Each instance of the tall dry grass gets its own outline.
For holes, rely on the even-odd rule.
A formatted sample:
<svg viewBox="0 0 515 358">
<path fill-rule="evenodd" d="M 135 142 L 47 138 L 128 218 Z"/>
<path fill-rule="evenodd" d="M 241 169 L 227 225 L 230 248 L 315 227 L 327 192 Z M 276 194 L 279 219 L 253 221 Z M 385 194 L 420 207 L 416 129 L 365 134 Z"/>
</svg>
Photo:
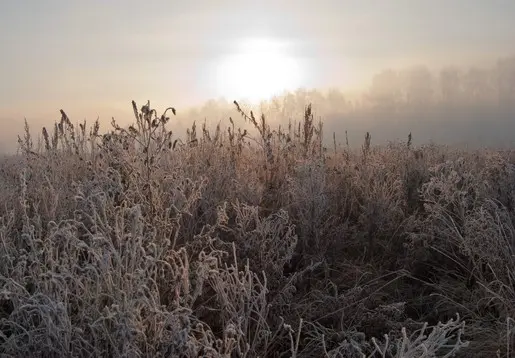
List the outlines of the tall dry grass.
<svg viewBox="0 0 515 358">
<path fill-rule="evenodd" d="M 113 120 L 110 130 L 102 135 L 99 123 L 74 125 L 63 110 L 61 120 L 50 130 L 44 127 L 35 144 L 28 126 L 19 141 L 21 153 L 3 159 L 0 171 L 0 349 L 2 356 L 157 357 L 461 357 L 510 357 L 515 349 L 515 175 L 513 152 L 460 152 L 440 146 L 413 147 L 411 139 L 379 148 L 368 132 L 359 152 L 335 145 L 332 151 L 322 147 L 323 125 L 315 121 L 311 107 L 305 108 L 304 117 L 284 128 L 272 128 L 265 118 L 234 104 L 250 127 L 237 129 L 232 118 L 212 131 L 193 123 L 182 140 L 170 130 L 175 108 L 159 114 L 148 103 L 139 108 L 133 101 L 135 124 L 123 129 Z"/>
</svg>

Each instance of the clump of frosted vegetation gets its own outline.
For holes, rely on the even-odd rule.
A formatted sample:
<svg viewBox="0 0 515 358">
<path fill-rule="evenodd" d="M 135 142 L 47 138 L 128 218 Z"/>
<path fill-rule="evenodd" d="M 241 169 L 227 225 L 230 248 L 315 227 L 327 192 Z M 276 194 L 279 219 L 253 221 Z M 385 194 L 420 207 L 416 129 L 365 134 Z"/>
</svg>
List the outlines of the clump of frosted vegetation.
<svg viewBox="0 0 515 358">
<path fill-rule="evenodd" d="M 304 117 L 284 128 L 272 128 L 263 115 L 258 117 L 234 103 L 246 126 L 238 129 L 232 117 L 212 130 L 192 124 L 182 139 L 171 131 L 174 107 L 159 115 L 148 103 L 139 108 L 133 101 L 135 122 L 123 128 L 113 120 L 110 130 L 102 134 L 99 123 L 74 125 L 63 110 L 61 119 L 51 130 L 44 127 L 35 144 L 27 123 L 24 136 L 19 138 L 20 154 L 3 159 L 0 172 L 0 355 L 16 357 L 371 357 L 512 357 L 515 343 L 515 173 L 513 152 L 460 152 L 437 146 L 414 147 L 411 140 L 376 147 L 369 132 L 358 151 L 338 144 L 335 136 L 333 148 L 324 148 L 322 122 L 316 122 L 310 106 L 305 109 Z"/>
</svg>

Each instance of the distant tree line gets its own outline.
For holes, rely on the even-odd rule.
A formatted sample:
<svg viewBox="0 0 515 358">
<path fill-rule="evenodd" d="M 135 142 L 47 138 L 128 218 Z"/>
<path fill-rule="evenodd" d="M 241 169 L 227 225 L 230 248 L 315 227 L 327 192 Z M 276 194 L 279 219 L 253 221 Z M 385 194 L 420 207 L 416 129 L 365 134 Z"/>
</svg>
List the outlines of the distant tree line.
<svg viewBox="0 0 515 358">
<path fill-rule="evenodd" d="M 323 91 L 315 89 L 300 89 L 277 96 L 256 106 L 247 106 L 259 113 L 263 113 L 271 120 L 287 126 L 288 122 L 301 119 L 306 106 L 311 103 L 316 116 L 323 120 L 327 139 L 332 137 L 333 131 L 341 139 L 347 130 L 351 142 L 358 145 L 367 131 L 372 132 L 373 142 L 378 143 L 404 138 L 412 131 L 415 144 L 432 141 L 444 144 L 465 144 L 469 146 L 515 146 L 515 56 L 500 59 L 489 68 L 449 66 L 435 71 L 424 65 L 403 69 L 386 69 L 374 75 L 368 88 L 356 96 L 334 89 Z M 233 107 L 232 101 L 221 99 L 210 101 L 190 112 L 185 123 L 189 123 L 190 119 L 207 120 L 212 123 L 222 121 L 230 116 L 234 119 L 239 117 Z"/>
</svg>

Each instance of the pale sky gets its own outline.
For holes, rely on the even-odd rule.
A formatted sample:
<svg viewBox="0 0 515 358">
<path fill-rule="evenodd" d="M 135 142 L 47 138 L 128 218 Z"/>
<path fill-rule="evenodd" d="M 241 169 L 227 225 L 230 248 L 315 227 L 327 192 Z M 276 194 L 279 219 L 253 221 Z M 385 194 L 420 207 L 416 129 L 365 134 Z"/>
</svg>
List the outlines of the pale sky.
<svg viewBox="0 0 515 358">
<path fill-rule="evenodd" d="M 238 96 L 265 95 L 269 92 L 296 87 L 320 88 L 335 87 L 349 88 L 365 85 L 372 74 L 386 67 L 402 67 L 412 64 L 440 65 L 487 61 L 515 53 L 515 0 L 391 0 L 362 1 L 340 0 L 265 0 L 254 1 L 234 0 L 144 1 L 123 0 L 44 0 L 5 0 L 0 13 L 1 78 L 0 91 L 0 124 L 21 123 L 23 118 L 39 120 L 50 115 L 57 120 L 59 108 L 64 108 L 80 117 L 115 116 L 122 110 L 129 110 L 132 98 L 142 103 L 148 99 L 160 106 L 182 106 L 200 104 L 207 99 L 225 96 L 231 101 Z"/>
</svg>

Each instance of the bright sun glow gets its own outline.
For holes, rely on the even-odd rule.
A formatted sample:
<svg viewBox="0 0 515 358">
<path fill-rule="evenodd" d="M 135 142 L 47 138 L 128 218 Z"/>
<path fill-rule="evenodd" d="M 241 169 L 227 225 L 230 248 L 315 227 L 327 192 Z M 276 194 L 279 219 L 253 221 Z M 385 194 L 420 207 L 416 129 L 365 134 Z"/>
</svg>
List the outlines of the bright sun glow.
<svg viewBox="0 0 515 358">
<path fill-rule="evenodd" d="M 267 39 L 254 39 L 244 41 L 235 53 L 222 58 L 217 67 L 217 87 L 220 94 L 232 100 L 247 99 L 251 101 L 257 101 L 269 98 L 286 90 L 294 90 L 301 86 L 302 74 L 302 69 L 299 63 L 293 56 L 289 55 L 284 45 L 279 42 Z"/>
</svg>

